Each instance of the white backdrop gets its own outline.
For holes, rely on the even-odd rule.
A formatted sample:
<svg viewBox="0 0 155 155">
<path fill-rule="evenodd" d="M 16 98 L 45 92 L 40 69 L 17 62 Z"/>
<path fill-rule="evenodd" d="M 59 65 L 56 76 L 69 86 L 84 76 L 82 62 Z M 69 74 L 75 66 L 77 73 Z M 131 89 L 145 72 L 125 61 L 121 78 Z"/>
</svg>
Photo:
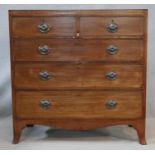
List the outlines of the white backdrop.
<svg viewBox="0 0 155 155">
<path fill-rule="evenodd" d="M 11 116 L 11 94 L 10 73 L 10 66 L 9 35 L 9 31 L 8 14 L 8 10 L 12 10 L 33 9 L 50 9 L 48 10 L 57 9 L 109 9 L 147 9 L 149 10 L 148 31 L 148 69 L 147 86 L 148 84 L 147 91 L 147 118 L 153 118 L 154 116 L 154 124 L 155 122 L 155 5 L 98 5 L 100 4 L 94 5 L 42 5 L 17 5 L 13 4 L 15 5 L 0 5 L 0 118 L 4 118 L 9 116 L 10 114 Z"/>
</svg>

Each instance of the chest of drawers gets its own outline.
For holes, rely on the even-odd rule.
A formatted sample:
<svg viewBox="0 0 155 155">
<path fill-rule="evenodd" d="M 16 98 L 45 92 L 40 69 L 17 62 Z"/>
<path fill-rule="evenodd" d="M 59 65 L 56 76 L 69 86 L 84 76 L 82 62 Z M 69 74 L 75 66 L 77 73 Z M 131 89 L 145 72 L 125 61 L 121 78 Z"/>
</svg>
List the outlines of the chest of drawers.
<svg viewBox="0 0 155 155">
<path fill-rule="evenodd" d="M 21 11 L 10 10 L 9 14 L 10 20 L 11 65 L 12 77 L 13 118 L 14 137 L 13 142 L 18 143 L 22 129 L 27 126 L 38 124 L 47 125 L 63 128 L 77 130 L 86 130 L 113 125 L 132 125 L 136 130 L 141 144 L 145 144 L 145 118 L 146 96 L 146 64 L 147 42 L 147 10 L 87 10 L 45 11 L 33 11 L 29 10 L 25 11 Z"/>
</svg>

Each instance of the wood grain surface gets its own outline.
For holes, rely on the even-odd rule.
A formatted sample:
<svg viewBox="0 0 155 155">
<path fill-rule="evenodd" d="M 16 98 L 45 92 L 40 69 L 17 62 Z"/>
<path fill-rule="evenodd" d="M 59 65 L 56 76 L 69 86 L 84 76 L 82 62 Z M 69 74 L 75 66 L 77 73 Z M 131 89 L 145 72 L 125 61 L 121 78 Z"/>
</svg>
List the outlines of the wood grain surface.
<svg viewBox="0 0 155 155">
<path fill-rule="evenodd" d="M 89 40 L 85 39 L 32 39 L 15 39 L 14 42 L 13 51 L 14 49 L 14 61 L 62 61 L 60 62 L 67 61 L 71 62 L 74 61 L 94 61 L 115 62 L 139 62 L 143 61 L 144 51 L 144 41 L 142 40 L 132 39 L 134 40 L 128 39 L 124 40 L 118 39 L 102 39 L 104 40 L 98 39 Z M 42 55 L 38 49 L 41 46 L 43 46 L 46 45 L 49 47 L 49 53 L 46 55 Z M 108 51 L 107 48 L 111 45 L 112 45 L 116 46 L 118 50 L 117 50 L 115 54 L 111 55 Z"/>
<path fill-rule="evenodd" d="M 122 88 L 126 89 L 129 88 L 141 89 L 143 85 L 142 73 L 142 66 L 140 65 L 116 65 L 92 64 L 77 64 L 51 63 L 20 63 L 16 64 L 15 65 L 15 79 L 14 81 L 16 88 L 21 89 L 39 89 L 37 90 L 46 89 L 55 89 L 59 88 L 66 89 L 70 88 L 71 89 L 103 89 L 118 88 Z M 44 80 L 40 79 L 39 73 L 46 71 L 52 76 L 49 80 Z M 111 80 L 106 77 L 106 74 L 110 72 L 114 72 L 117 74 L 117 78 L 115 80 Z"/>
</svg>

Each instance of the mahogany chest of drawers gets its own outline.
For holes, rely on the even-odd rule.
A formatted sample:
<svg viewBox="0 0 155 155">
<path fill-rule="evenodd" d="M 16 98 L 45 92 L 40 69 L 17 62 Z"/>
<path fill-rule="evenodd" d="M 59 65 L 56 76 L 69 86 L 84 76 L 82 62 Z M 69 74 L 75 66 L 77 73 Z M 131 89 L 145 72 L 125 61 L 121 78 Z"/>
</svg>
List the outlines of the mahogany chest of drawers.
<svg viewBox="0 0 155 155">
<path fill-rule="evenodd" d="M 22 128 L 36 124 L 48 125 L 62 128 L 78 130 L 86 130 L 113 125 L 130 125 L 136 129 L 141 144 L 145 144 L 145 118 L 146 96 L 146 64 L 147 42 L 147 10 L 83 10 L 49 11 L 45 10 L 40 11 L 22 10 L 19 11 L 9 10 L 10 24 L 11 63 L 12 79 L 13 115 L 14 137 L 13 142 L 18 144 Z"/>
</svg>

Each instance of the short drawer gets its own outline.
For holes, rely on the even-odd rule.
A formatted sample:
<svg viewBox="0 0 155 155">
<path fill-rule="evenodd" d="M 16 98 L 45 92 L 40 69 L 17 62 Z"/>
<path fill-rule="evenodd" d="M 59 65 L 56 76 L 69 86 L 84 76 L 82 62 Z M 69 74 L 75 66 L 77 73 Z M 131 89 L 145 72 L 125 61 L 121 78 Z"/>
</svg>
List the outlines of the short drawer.
<svg viewBox="0 0 155 155">
<path fill-rule="evenodd" d="M 124 65 L 96 64 L 91 63 L 89 64 L 78 64 L 56 63 L 17 63 L 16 65 L 15 63 L 14 79 L 15 85 L 17 88 L 36 89 L 62 89 L 66 88 L 75 89 L 96 88 L 100 89 L 104 88 L 108 89 L 113 88 L 141 88 L 143 85 L 143 77 L 142 66 L 140 65 L 130 65 L 122 64 Z"/>
<path fill-rule="evenodd" d="M 130 118 L 138 118 L 142 116 L 142 96 L 141 92 L 128 92 L 122 91 L 124 92 L 107 91 L 109 92 L 103 91 L 64 91 L 32 92 L 22 92 L 18 91 L 20 92 L 16 92 L 16 113 L 17 117 L 22 118 L 60 118 L 64 117 L 79 118 L 108 118 L 112 119 L 119 118 L 123 119 Z"/>
<path fill-rule="evenodd" d="M 66 36 L 74 36 L 76 31 L 75 22 L 75 18 L 73 17 L 48 17 L 44 18 L 38 17 L 14 17 L 12 20 L 12 32 L 13 36 L 21 36 L 25 37 L 38 36 L 59 36 L 57 37 Z"/>
<path fill-rule="evenodd" d="M 93 36 L 114 35 L 143 35 L 144 33 L 144 21 L 143 17 L 81 17 L 80 24 L 80 30 L 81 36 Z"/>
<path fill-rule="evenodd" d="M 15 39 L 13 42 L 13 55 L 15 61 L 141 61 L 143 58 L 144 48 L 143 44 L 143 40 L 126 40 L 112 39 L 104 40 L 96 39 L 91 40 L 79 39 L 38 39 Z"/>
</svg>

